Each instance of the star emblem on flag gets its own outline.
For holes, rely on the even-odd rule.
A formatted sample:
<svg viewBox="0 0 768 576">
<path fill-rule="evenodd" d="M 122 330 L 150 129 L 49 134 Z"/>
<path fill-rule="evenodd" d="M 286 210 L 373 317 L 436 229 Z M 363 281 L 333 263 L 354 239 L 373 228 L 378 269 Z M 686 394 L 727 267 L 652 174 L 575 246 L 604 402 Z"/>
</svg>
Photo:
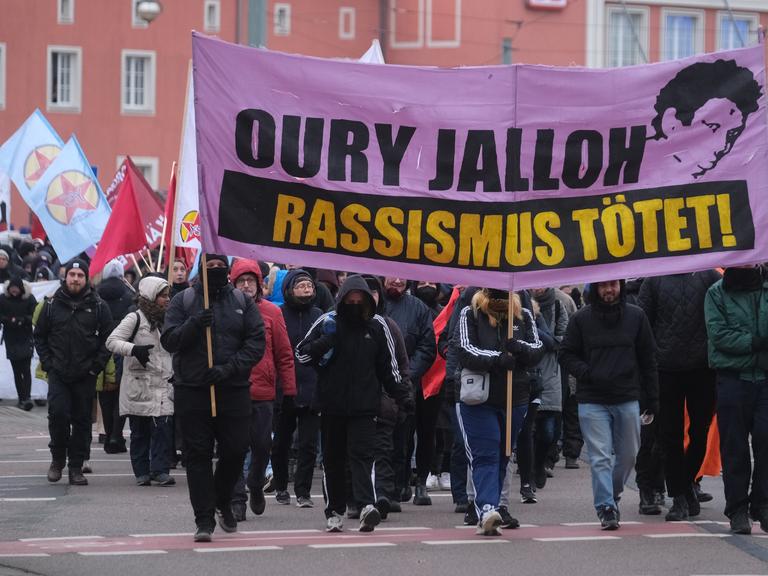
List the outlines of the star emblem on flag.
<svg viewBox="0 0 768 576">
<path fill-rule="evenodd" d="M 54 178 L 49 186 L 46 199 L 46 205 L 51 216 L 58 222 L 65 225 L 69 224 L 79 210 L 92 211 L 98 206 L 99 200 L 98 192 L 92 180 L 84 173 L 77 171 L 67 171 Z"/>
<path fill-rule="evenodd" d="M 56 145 L 43 145 L 35 148 L 27 157 L 24 164 L 24 177 L 26 185 L 31 189 L 39 180 L 53 161 L 61 151 L 60 147 Z"/>
<path fill-rule="evenodd" d="M 184 215 L 181 222 L 180 231 L 181 240 L 185 242 L 200 238 L 200 223 L 198 211 L 193 210 Z"/>
</svg>

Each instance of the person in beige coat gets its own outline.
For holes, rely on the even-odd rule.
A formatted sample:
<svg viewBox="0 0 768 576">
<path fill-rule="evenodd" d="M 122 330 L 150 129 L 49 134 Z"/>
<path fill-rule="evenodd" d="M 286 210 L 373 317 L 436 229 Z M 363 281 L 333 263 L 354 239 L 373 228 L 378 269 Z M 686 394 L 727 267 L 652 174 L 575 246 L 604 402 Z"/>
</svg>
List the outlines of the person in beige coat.
<svg viewBox="0 0 768 576">
<path fill-rule="evenodd" d="M 173 386 L 169 381 L 173 374 L 171 356 L 159 343 L 166 309 L 169 302 L 169 285 L 164 279 L 156 277 L 146 277 L 139 282 L 138 311 L 127 314 L 107 339 L 106 346 L 110 351 L 124 357 L 123 372 L 120 389 L 119 406 L 120 416 L 128 416 L 131 433 L 130 454 L 137 485 L 150 486 L 152 481 L 161 486 L 175 485 L 175 480 L 169 473 L 173 442 Z"/>
</svg>

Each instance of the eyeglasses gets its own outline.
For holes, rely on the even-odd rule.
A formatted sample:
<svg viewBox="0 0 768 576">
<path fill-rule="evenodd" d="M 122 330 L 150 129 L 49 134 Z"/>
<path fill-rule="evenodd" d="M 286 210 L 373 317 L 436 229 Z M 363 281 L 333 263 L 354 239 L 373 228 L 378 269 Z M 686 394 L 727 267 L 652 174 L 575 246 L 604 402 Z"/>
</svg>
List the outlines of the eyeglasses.
<svg viewBox="0 0 768 576">
<path fill-rule="evenodd" d="M 298 283 L 294 285 L 294 289 L 308 289 L 310 290 L 314 288 L 314 284 L 312 282 L 308 281 L 304 281 Z"/>
<path fill-rule="evenodd" d="M 252 277 L 241 277 L 236 280 L 236 285 L 239 286 L 247 284 L 257 285 L 258 284 L 258 280 L 256 278 Z"/>
</svg>

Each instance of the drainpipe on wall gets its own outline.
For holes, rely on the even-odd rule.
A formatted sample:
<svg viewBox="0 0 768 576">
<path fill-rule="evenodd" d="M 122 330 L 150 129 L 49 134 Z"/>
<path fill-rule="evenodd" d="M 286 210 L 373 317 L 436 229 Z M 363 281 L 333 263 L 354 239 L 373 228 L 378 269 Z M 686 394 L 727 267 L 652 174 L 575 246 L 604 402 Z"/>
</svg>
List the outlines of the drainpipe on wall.
<svg viewBox="0 0 768 576">
<path fill-rule="evenodd" d="M 266 46 L 266 14 L 267 0 L 249 0 L 248 21 L 248 42 L 249 46 L 262 47 Z"/>
</svg>

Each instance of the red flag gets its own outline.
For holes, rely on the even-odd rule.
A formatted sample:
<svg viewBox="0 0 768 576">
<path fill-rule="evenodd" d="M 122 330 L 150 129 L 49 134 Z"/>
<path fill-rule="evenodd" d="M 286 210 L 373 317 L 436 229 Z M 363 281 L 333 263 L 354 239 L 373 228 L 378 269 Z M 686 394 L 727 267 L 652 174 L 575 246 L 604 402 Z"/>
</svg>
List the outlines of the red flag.
<svg viewBox="0 0 768 576">
<path fill-rule="evenodd" d="M 43 227 L 40 221 L 35 213 L 31 211 L 31 236 L 34 238 L 44 240 L 47 236 Z"/>
<path fill-rule="evenodd" d="M 117 198 L 113 207 L 111 215 L 90 265 L 91 275 L 100 272 L 108 261 L 116 257 L 137 252 L 149 244 L 153 244 L 154 238 L 148 237 L 148 228 L 152 226 L 155 219 L 151 217 L 160 210 L 160 206 L 146 182 L 130 160 L 126 158 L 124 162 L 125 168 L 121 167 L 118 172 L 124 171 L 125 177 L 118 187 L 116 194 Z"/>
<path fill-rule="evenodd" d="M 174 167 L 169 185 L 164 212 L 165 224 L 166 222 L 164 239 L 162 242 L 165 247 L 165 260 L 169 269 L 173 266 L 173 256 L 171 253 L 171 238 L 173 230 L 173 215 L 175 203 L 176 189 L 176 172 L 174 163 Z"/>
<path fill-rule="evenodd" d="M 433 364 L 422 377 L 421 381 L 423 394 L 424 399 L 437 395 L 440 391 L 446 376 L 446 361 L 438 354 Z M 442 331 L 446 328 L 457 301 L 460 295 L 460 291 L 456 288 L 454 288 L 448 303 L 433 322 L 434 332 L 438 341 Z"/>
</svg>

